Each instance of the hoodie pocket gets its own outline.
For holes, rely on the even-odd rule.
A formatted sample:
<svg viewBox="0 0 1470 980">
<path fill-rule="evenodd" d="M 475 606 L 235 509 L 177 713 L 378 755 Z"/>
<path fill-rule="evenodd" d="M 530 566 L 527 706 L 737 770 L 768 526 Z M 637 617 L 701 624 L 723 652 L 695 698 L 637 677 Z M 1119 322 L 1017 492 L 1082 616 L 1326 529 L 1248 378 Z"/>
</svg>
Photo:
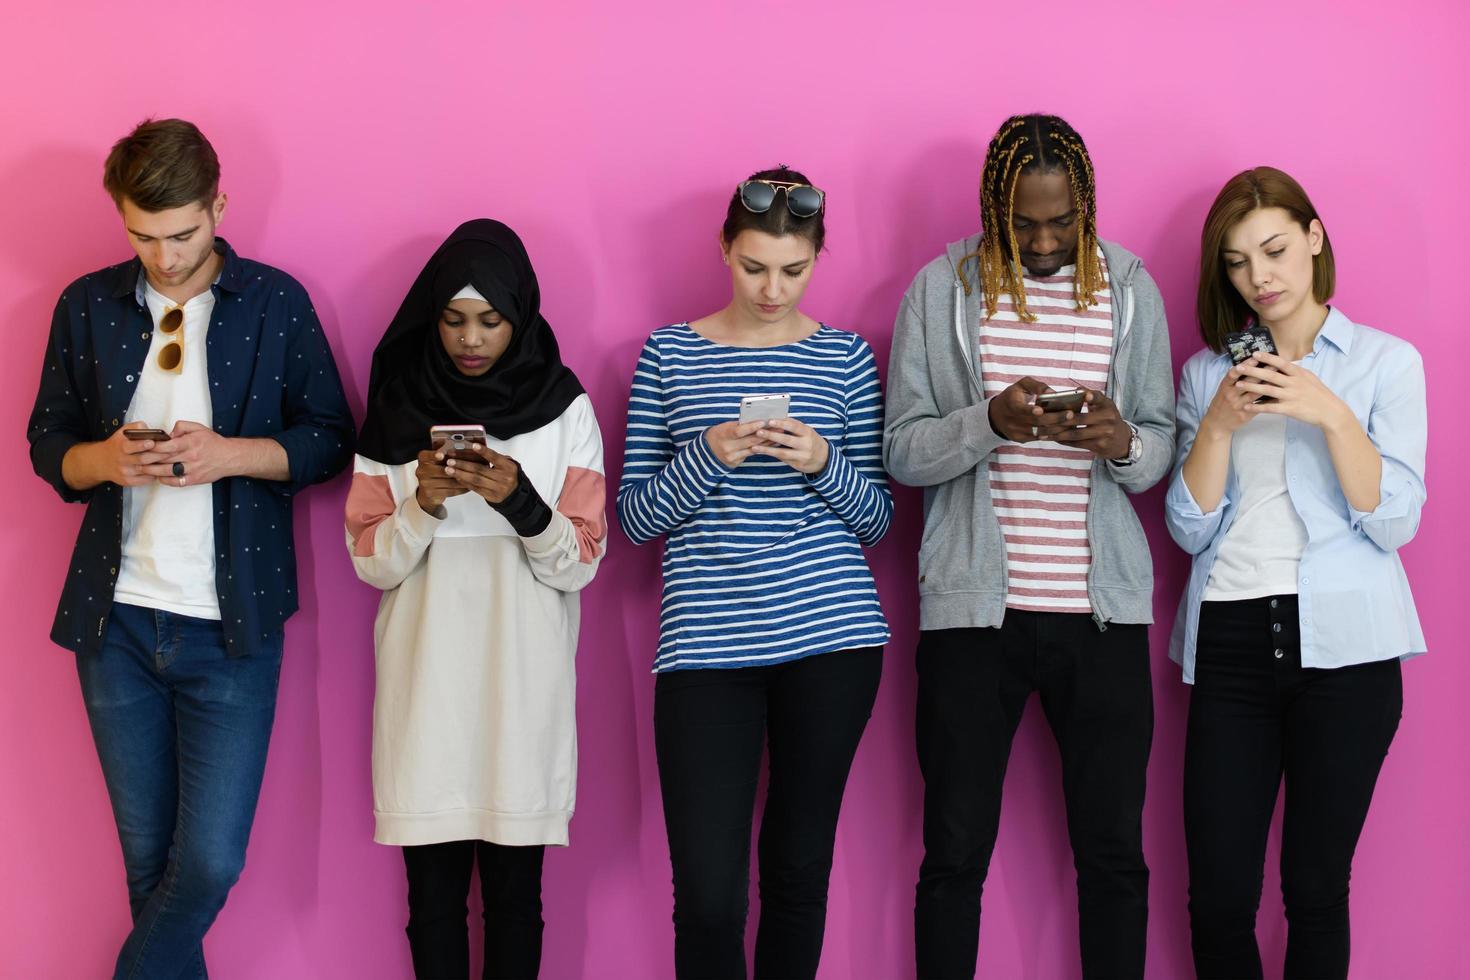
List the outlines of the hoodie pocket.
<svg viewBox="0 0 1470 980">
<path fill-rule="evenodd" d="M 1116 589 L 1134 592 L 1152 591 L 1154 582 L 1152 554 L 1142 525 L 1125 491 L 1119 486 L 1105 479 L 1094 479 L 1093 488 L 1095 517 L 1093 522 L 1095 543 L 1093 548 L 1094 584 L 1101 589 Z"/>
<path fill-rule="evenodd" d="M 995 554 L 995 571 L 988 571 L 977 566 L 983 558 L 978 542 L 983 533 L 974 520 L 975 476 L 949 481 L 938 487 L 928 509 L 919 551 L 919 595 L 957 591 L 972 591 L 978 588 L 998 588 L 1002 577 L 1003 555 Z M 982 576 L 995 581 L 981 582 Z M 996 547 L 1000 546 L 997 532 Z"/>
</svg>

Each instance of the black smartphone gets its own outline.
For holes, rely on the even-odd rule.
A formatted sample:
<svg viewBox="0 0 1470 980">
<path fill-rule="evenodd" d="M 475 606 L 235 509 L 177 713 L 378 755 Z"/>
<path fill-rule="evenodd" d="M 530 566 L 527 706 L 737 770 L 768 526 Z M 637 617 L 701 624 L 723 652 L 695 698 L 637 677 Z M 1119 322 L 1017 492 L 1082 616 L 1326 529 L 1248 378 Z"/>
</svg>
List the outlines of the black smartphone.
<svg viewBox="0 0 1470 980">
<path fill-rule="evenodd" d="M 1260 353 L 1278 354 L 1277 349 L 1269 329 L 1258 324 L 1241 331 L 1228 333 L 1225 337 L 1225 346 L 1234 366 L 1238 366 Z M 1271 396 L 1260 396 L 1255 403 L 1262 403 L 1274 401 Z"/>
<path fill-rule="evenodd" d="M 160 429 L 152 428 L 140 428 L 136 429 L 127 429 L 123 430 L 125 438 L 131 441 L 153 441 L 157 442 L 168 441 L 172 438 L 168 433 Z"/>
<path fill-rule="evenodd" d="M 1254 325 L 1246 330 L 1228 333 L 1225 338 L 1225 347 L 1231 358 L 1233 364 L 1237 366 L 1259 353 L 1278 354 L 1277 349 L 1269 329 L 1260 325 Z"/>
</svg>

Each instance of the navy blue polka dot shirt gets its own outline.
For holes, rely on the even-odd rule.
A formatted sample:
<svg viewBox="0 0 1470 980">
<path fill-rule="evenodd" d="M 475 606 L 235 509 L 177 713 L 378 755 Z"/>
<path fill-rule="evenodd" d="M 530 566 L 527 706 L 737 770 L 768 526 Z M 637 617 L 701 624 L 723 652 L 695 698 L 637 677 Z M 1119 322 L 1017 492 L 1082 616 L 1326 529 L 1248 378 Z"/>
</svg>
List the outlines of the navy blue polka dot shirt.
<svg viewBox="0 0 1470 980">
<path fill-rule="evenodd" d="M 249 655 L 266 637 L 273 637 L 298 606 L 291 505 L 295 492 L 337 474 L 353 458 L 355 431 L 333 356 L 305 289 L 284 272 L 238 256 L 222 238 L 214 245 L 225 261 L 213 289 L 216 301 L 205 345 L 214 430 L 227 437 L 273 438 L 287 450 L 290 478 L 281 482 L 239 477 L 213 483 L 216 585 L 227 647 L 232 656 Z M 123 488 L 108 482 L 83 492 L 69 488 L 62 477 L 62 458 L 76 443 L 106 439 L 122 425 L 149 350 L 153 321 L 145 303 L 142 264 L 136 259 L 79 278 L 65 289 L 56 308 L 28 434 L 33 468 L 67 501 L 87 504 L 51 634 L 56 644 L 83 653 L 100 649 L 111 608 L 120 563 L 123 514 Z"/>
</svg>

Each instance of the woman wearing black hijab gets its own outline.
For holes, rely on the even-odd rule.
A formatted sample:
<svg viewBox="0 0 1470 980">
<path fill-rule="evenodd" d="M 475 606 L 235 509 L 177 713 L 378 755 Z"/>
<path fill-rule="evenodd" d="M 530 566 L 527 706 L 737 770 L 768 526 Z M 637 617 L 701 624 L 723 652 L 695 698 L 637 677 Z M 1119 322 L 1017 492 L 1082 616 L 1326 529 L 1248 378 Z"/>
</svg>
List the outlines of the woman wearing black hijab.
<svg viewBox="0 0 1470 980">
<path fill-rule="evenodd" d="M 573 660 L 579 625 L 578 591 L 592 579 L 606 544 L 602 444 L 590 401 L 572 372 L 561 363 L 556 337 L 540 312 L 539 287 L 523 244 L 503 223 L 483 219 L 463 224 L 439 247 L 418 277 L 374 353 L 365 423 L 346 511 L 347 544 L 359 578 L 384 591 L 375 627 L 376 667 L 373 744 L 375 841 L 403 846 L 409 882 L 409 940 L 417 976 L 468 976 L 467 892 L 474 862 L 479 859 L 486 920 L 484 977 L 534 976 L 539 966 L 542 930 L 540 888 L 544 845 L 565 845 L 574 799 L 576 763 Z M 434 425 L 482 425 L 488 438 L 469 461 L 429 449 Z"/>
</svg>

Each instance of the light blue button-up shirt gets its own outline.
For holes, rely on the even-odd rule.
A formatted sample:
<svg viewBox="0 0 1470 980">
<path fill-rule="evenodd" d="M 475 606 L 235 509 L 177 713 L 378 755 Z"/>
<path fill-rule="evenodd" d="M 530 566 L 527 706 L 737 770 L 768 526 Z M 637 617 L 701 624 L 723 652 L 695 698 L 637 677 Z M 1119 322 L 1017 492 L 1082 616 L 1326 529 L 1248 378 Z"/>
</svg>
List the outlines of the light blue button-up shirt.
<svg viewBox="0 0 1470 980">
<path fill-rule="evenodd" d="M 1302 666 L 1332 668 L 1418 654 L 1427 649 L 1411 592 L 1397 550 L 1416 534 L 1425 497 L 1424 468 L 1428 432 L 1423 361 L 1411 343 L 1353 322 L 1333 307 L 1302 366 L 1316 374 L 1354 413 L 1383 458 L 1379 505 L 1370 513 L 1353 509 L 1342 492 L 1321 428 L 1288 418 L 1286 431 L 1285 470 L 1288 494 L 1309 535 L 1297 572 Z M 1185 683 L 1193 683 L 1200 604 L 1221 542 L 1231 530 L 1240 493 L 1233 463 L 1220 504 L 1204 514 L 1183 480 L 1182 465 L 1194 442 L 1200 422 L 1231 364 L 1228 356 L 1205 349 L 1192 357 L 1183 367 L 1178 401 L 1176 461 L 1166 500 L 1166 523 L 1176 543 L 1193 557 L 1189 581 L 1175 621 L 1170 657 L 1182 666 Z"/>
</svg>

